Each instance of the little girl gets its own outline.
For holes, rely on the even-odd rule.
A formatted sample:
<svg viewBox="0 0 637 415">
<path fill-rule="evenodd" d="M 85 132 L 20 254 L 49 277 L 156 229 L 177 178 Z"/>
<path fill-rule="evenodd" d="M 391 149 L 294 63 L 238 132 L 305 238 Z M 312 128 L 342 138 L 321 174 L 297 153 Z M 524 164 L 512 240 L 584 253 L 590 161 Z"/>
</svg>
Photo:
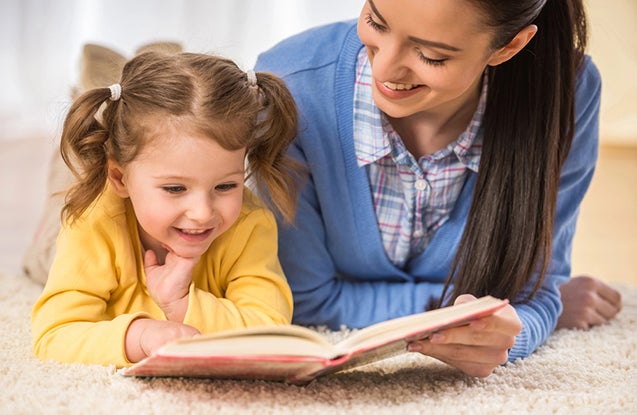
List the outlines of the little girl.
<svg viewBox="0 0 637 415">
<path fill-rule="evenodd" d="M 87 91 L 72 105 L 65 121 L 61 141 L 61 156 L 78 178 L 77 184 L 68 192 L 62 214 L 64 225 L 57 239 L 57 252 L 44 290 L 34 306 L 32 316 L 33 351 L 39 358 L 125 367 L 146 357 L 163 344 L 178 338 L 244 326 L 290 323 L 292 313 L 292 296 L 277 258 L 277 229 L 274 214 L 243 186 L 246 179 L 254 180 L 255 186 L 271 196 L 266 205 L 287 220 L 292 218 L 296 196 L 295 166 L 284 154 L 296 131 L 297 115 L 295 103 L 281 79 L 266 73 L 243 72 L 232 62 L 221 57 L 184 53 L 168 55 L 151 52 L 137 56 L 125 65 L 119 85 Z"/>
</svg>

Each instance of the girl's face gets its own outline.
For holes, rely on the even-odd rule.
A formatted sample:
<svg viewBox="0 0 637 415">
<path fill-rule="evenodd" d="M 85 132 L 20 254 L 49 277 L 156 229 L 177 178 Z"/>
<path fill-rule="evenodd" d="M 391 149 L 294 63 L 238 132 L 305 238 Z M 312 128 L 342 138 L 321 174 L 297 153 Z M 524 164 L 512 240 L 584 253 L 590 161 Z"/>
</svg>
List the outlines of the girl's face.
<svg viewBox="0 0 637 415">
<path fill-rule="evenodd" d="M 135 159 L 123 168 L 113 162 L 109 162 L 109 178 L 119 196 L 130 198 L 137 217 L 141 240 L 145 249 L 151 249 L 162 259 L 169 250 L 181 257 L 191 258 L 199 256 L 207 250 L 214 239 L 228 229 L 239 216 L 242 205 L 244 178 L 244 161 L 245 149 L 230 151 L 223 149 L 215 140 L 203 135 L 189 133 L 178 129 L 168 123 L 162 123 L 161 129 L 141 151 Z"/>
<path fill-rule="evenodd" d="M 372 68 L 373 83 L 372 87 L 375 103 L 384 112 L 394 118 L 405 117 L 425 111 L 430 113 L 452 114 L 468 103 L 477 102 L 482 75 L 486 66 L 494 63 L 494 52 L 490 47 L 491 35 L 480 26 L 480 18 L 477 9 L 465 0 L 368 0 L 362 10 L 358 23 L 358 34 L 366 48 Z"/>
</svg>

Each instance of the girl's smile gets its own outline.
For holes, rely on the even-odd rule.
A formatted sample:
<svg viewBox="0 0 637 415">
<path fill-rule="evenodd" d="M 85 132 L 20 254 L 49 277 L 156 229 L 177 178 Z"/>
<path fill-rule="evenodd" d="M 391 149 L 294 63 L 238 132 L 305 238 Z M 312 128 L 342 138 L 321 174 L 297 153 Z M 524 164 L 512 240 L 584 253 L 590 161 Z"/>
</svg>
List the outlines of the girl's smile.
<svg viewBox="0 0 637 415">
<path fill-rule="evenodd" d="M 174 228 L 178 233 L 181 238 L 188 242 L 199 243 L 207 240 L 214 230 L 214 228 L 206 229 L 186 229 Z"/>
</svg>

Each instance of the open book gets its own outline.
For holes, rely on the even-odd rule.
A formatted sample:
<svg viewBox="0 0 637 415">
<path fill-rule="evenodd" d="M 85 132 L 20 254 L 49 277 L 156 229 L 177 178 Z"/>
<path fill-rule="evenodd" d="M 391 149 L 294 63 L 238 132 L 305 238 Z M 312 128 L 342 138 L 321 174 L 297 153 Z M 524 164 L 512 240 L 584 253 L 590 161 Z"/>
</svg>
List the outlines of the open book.
<svg viewBox="0 0 637 415">
<path fill-rule="evenodd" d="M 169 376 L 275 380 L 301 384 L 323 375 L 378 361 L 405 352 L 408 342 L 427 338 L 432 332 L 468 323 L 472 320 L 490 315 L 509 302 L 486 296 L 470 302 L 381 322 L 356 331 L 345 339 L 335 344 L 331 343 L 317 332 L 301 326 L 268 326 L 238 329 L 208 334 L 186 339 L 181 339 L 163 346 L 152 355 L 132 366 L 119 372 L 125 376 Z"/>
</svg>

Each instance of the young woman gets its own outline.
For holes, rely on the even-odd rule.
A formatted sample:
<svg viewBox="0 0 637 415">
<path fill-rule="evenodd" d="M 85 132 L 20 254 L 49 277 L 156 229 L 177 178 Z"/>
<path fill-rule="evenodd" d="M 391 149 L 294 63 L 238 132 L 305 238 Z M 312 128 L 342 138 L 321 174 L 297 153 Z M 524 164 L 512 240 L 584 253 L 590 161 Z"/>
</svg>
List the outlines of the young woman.
<svg viewBox="0 0 637 415">
<path fill-rule="evenodd" d="M 150 52 L 139 55 L 125 65 L 119 85 L 87 91 L 72 105 L 66 119 L 61 140 L 61 155 L 80 180 L 67 195 L 63 213 L 64 224 L 57 241 L 57 252 L 44 290 L 32 311 L 33 352 L 42 359 L 122 366 L 137 362 L 168 341 L 195 334 L 254 325 L 289 323 L 292 315 L 292 297 L 277 257 L 277 230 L 274 215 L 243 187 L 247 176 L 273 196 L 271 207 L 288 220 L 293 216 L 295 195 L 293 163 L 284 155 L 296 131 L 297 114 L 293 99 L 281 80 L 269 74 L 242 71 L 233 62 L 219 57 L 196 54 L 163 54 Z"/>
<path fill-rule="evenodd" d="M 259 57 L 257 69 L 275 72 L 285 80 L 300 109 L 300 126 L 291 153 L 307 167 L 308 174 L 298 205 L 298 214 L 294 226 L 282 225 L 279 238 L 280 259 L 294 294 L 296 323 L 359 326 L 486 294 L 509 298 L 513 306 L 469 326 L 442 331 L 428 340 L 411 344 L 409 349 L 434 356 L 472 375 L 485 376 L 502 363 L 531 354 L 555 328 L 562 309 L 558 286 L 569 279 L 571 246 L 579 206 L 591 180 L 597 156 L 600 79 L 593 62 L 584 55 L 586 24 L 582 0 L 525 0 L 510 2 L 490 0 L 367 0 L 357 22 L 344 22 L 317 28 L 284 41 Z M 584 278 L 562 285 L 569 295 L 564 297 L 565 326 L 599 324 L 614 316 L 621 306 L 618 292 L 594 279 Z M 566 302 L 571 295 L 591 298 L 591 302 Z"/>
</svg>

